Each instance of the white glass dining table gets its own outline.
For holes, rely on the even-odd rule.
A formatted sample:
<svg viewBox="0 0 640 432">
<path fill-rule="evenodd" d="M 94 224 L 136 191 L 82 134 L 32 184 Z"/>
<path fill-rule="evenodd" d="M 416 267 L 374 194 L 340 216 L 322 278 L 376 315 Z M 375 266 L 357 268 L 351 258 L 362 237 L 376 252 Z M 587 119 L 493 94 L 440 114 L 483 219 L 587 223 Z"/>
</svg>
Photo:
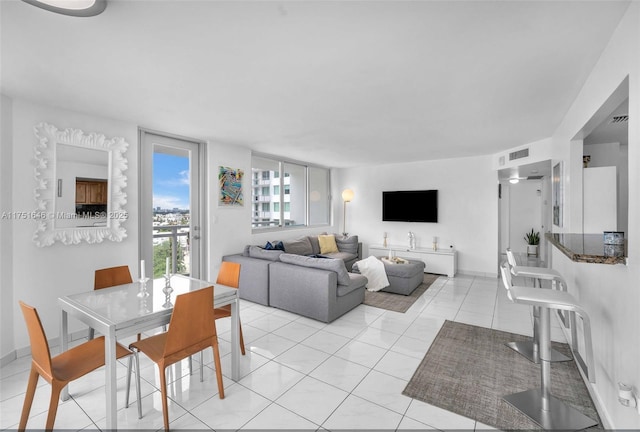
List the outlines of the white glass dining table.
<svg viewBox="0 0 640 432">
<path fill-rule="evenodd" d="M 150 280 L 144 284 L 136 282 L 98 290 L 92 290 L 59 298 L 58 302 L 62 310 L 61 325 L 61 338 L 62 350 L 67 351 L 69 342 L 68 327 L 68 315 L 76 318 L 105 336 L 106 408 L 106 429 L 111 430 L 117 429 L 116 366 L 116 340 L 162 326 L 169 323 L 175 301 L 177 295 L 214 285 L 214 302 L 215 308 L 231 304 L 231 332 L 232 380 L 239 380 L 239 311 L 238 289 L 181 275 L 171 275 L 168 285 L 166 277 Z M 62 399 L 68 399 L 68 385 L 62 393 Z"/>
</svg>

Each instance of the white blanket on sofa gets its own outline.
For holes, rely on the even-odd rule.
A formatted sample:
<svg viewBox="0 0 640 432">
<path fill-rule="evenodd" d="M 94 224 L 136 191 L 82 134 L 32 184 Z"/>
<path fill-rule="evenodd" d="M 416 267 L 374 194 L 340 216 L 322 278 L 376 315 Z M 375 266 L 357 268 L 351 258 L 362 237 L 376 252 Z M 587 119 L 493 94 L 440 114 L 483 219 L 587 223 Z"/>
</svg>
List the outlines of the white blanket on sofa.
<svg viewBox="0 0 640 432">
<path fill-rule="evenodd" d="M 381 260 L 380 260 L 374 256 L 370 256 L 355 263 L 360 273 L 368 279 L 368 282 L 366 286 L 367 290 L 372 291 L 378 291 L 390 285 L 385 270 L 384 265 Z"/>
</svg>

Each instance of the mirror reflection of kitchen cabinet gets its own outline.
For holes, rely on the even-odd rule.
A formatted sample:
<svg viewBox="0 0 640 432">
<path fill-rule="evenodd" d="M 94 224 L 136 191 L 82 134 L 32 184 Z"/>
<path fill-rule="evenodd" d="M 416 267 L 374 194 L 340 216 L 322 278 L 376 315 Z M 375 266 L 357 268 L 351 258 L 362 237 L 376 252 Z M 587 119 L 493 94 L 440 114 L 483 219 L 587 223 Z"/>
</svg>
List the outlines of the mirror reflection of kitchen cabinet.
<svg viewBox="0 0 640 432">
<path fill-rule="evenodd" d="M 76 179 L 76 204 L 100 204 L 107 205 L 107 180 L 80 179 Z"/>
</svg>

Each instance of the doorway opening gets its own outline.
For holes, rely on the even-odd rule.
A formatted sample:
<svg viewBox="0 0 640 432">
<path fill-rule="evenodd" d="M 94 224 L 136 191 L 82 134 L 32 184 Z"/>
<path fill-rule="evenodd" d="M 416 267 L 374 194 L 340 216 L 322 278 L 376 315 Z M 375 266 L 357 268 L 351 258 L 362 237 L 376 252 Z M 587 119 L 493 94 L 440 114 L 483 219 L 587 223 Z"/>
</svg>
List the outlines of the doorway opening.
<svg viewBox="0 0 640 432">
<path fill-rule="evenodd" d="M 152 274 L 155 278 L 160 277 L 167 272 L 199 277 L 204 263 L 205 253 L 202 240 L 203 232 L 201 224 L 205 198 L 203 177 L 204 144 L 192 140 L 140 130 L 140 257 L 145 260 L 147 274 Z"/>
<path fill-rule="evenodd" d="M 505 251 L 508 247 L 516 254 L 522 257 L 525 264 L 535 266 L 544 264 L 547 253 L 546 242 L 544 234 L 551 230 L 551 159 L 504 169 L 498 171 L 499 191 L 499 237 L 498 264 L 506 259 Z M 532 231 L 539 234 L 539 241 L 537 248 L 529 248 L 525 236 Z"/>
</svg>

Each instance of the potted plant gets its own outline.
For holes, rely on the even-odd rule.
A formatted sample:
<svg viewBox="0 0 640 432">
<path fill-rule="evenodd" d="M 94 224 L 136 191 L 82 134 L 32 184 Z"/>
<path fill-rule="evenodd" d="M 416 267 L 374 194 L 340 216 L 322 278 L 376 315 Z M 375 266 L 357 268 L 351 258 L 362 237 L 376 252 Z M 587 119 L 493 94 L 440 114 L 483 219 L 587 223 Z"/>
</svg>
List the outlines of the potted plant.
<svg viewBox="0 0 640 432">
<path fill-rule="evenodd" d="M 539 232 L 535 232 L 533 228 L 532 228 L 531 232 L 527 233 L 524 238 L 527 243 L 527 255 L 531 255 L 538 256 L 538 247 L 540 240 L 540 236 Z"/>
</svg>

